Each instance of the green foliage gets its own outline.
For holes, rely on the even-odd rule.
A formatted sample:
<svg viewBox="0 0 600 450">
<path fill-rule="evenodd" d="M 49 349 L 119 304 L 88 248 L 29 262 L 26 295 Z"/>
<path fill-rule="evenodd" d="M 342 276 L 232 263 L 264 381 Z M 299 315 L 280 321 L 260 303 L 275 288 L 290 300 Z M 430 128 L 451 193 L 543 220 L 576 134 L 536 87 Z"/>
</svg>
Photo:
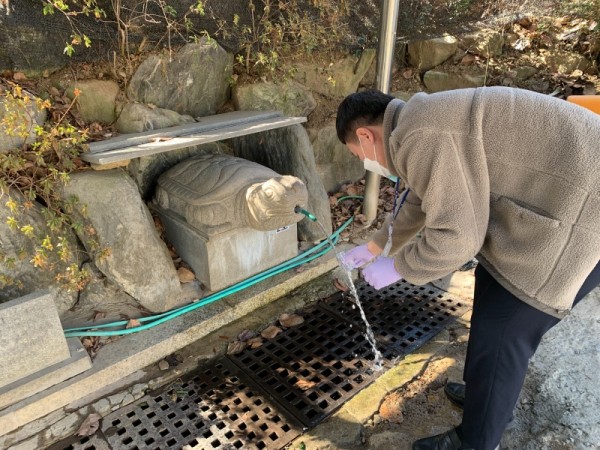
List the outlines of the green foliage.
<svg viewBox="0 0 600 450">
<path fill-rule="evenodd" d="M 106 18 L 106 14 L 104 10 L 99 7 L 96 0 L 42 0 L 43 6 L 42 10 L 44 15 L 52 15 L 57 11 L 63 14 L 68 20 L 73 31 L 71 36 L 71 41 L 66 43 L 63 53 L 71 57 L 75 52 L 75 47 L 83 44 L 88 49 L 91 45 L 91 39 L 85 34 L 80 32 L 74 19 L 79 15 L 92 16 L 98 19 Z"/>
<path fill-rule="evenodd" d="M 171 41 L 175 35 L 187 42 L 197 42 L 200 36 L 208 36 L 207 31 L 195 29 L 192 17 L 212 14 L 212 18 L 218 26 L 215 37 L 235 37 L 240 44 L 235 60 L 237 68 L 249 74 L 261 75 L 272 74 L 280 67 L 283 54 L 288 58 L 311 53 L 318 49 L 327 49 L 348 31 L 345 19 L 348 15 L 348 6 L 345 0 L 309 0 L 309 8 L 295 0 L 262 0 L 258 3 L 253 0 L 249 0 L 245 11 L 241 11 L 226 19 L 215 17 L 206 0 L 194 0 L 185 12 L 179 12 L 166 0 L 143 0 L 133 9 L 122 8 L 122 0 L 111 0 L 111 13 L 115 18 L 118 30 L 119 45 L 122 56 L 129 56 L 129 30 L 141 22 L 164 25 L 166 45 L 171 50 Z M 91 39 L 79 30 L 75 18 L 80 15 L 92 16 L 99 20 L 106 20 L 106 12 L 98 7 L 97 0 L 43 0 L 43 14 L 63 13 L 69 21 L 73 32 L 65 44 L 64 53 L 71 57 L 79 46 L 91 47 Z M 250 18 L 249 22 L 241 22 L 242 13 Z M 460 4 L 471 0 L 458 0 Z"/>
<path fill-rule="evenodd" d="M 457 16 L 462 16 L 468 13 L 472 5 L 472 0 L 455 0 L 450 2 L 449 6 L 452 13 Z"/>
<path fill-rule="evenodd" d="M 20 86 L 12 84 L 2 93 L 4 113 L 0 122 L 0 130 L 7 135 L 25 139 L 29 136 L 33 122 L 28 111 L 47 109 L 54 113 L 54 119 L 42 126 L 34 125 L 36 140 L 31 144 L 22 146 L 0 155 L 0 198 L 9 213 L 5 220 L 10 229 L 23 234 L 32 244 L 32 251 L 22 250 L 18 258 L 28 260 L 36 268 L 54 273 L 57 281 L 69 289 L 83 289 L 90 275 L 73 262 L 79 259 L 67 238 L 69 230 L 85 231 L 89 247 L 105 253 L 107 249 L 101 249 L 96 240 L 94 229 L 76 220 L 75 209 L 84 210 L 76 198 L 64 199 L 60 197 L 61 186 L 69 180 L 69 174 L 81 165 L 79 157 L 87 137 L 87 130 L 79 130 L 67 121 L 67 116 L 79 93 L 75 91 L 75 99 L 63 112 L 53 111 L 50 102 L 36 99 L 22 91 Z M 46 227 L 38 230 L 28 222 L 26 212 L 34 207 L 36 201 L 46 207 L 41 210 Z M 15 259 L 0 252 L 0 262 L 11 267 L 16 263 Z M 0 285 L 18 284 L 18 280 L 10 280 L 3 274 Z M 11 197 L 11 192 L 19 192 L 19 198 Z"/>
<path fill-rule="evenodd" d="M 323 50 L 331 48 L 331 43 L 339 40 L 348 31 L 345 19 L 348 15 L 347 6 L 344 1 L 326 0 L 312 0 L 310 8 L 301 8 L 297 0 L 278 1 L 262 0 L 262 7 L 258 7 L 253 0 L 249 0 L 247 7 L 251 23 L 241 23 L 240 14 L 234 14 L 231 21 L 214 18 L 219 24 L 217 35 L 225 38 L 236 36 L 240 44 L 240 49 L 235 58 L 236 67 L 249 74 L 259 75 L 272 74 L 280 68 L 283 55 L 287 58 L 309 54 L 318 49 Z"/>
</svg>

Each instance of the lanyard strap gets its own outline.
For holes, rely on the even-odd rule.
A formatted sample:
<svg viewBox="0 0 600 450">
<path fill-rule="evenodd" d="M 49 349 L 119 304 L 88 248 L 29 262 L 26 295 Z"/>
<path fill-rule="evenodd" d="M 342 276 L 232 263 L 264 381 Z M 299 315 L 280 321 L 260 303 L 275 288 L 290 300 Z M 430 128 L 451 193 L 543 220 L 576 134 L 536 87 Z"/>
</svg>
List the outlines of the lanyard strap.
<svg viewBox="0 0 600 450">
<path fill-rule="evenodd" d="M 388 236 L 387 241 L 381 254 L 386 257 L 388 256 L 392 246 L 392 234 L 394 221 L 406 200 L 407 196 L 411 189 L 406 188 L 400 201 L 397 207 L 396 206 L 399 194 L 399 186 L 400 182 L 398 179 L 396 182 L 394 198 L 393 207 L 392 211 L 395 219 L 390 222 L 388 230 Z"/>
<path fill-rule="evenodd" d="M 396 218 L 400 210 L 405 202 L 407 197 L 410 190 L 409 188 L 406 188 L 401 199 L 397 207 L 397 203 L 398 198 L 399 194 L 400 182 L 399 178 L 396 182 L 395 187 L 395 191 L 393 205 L 393 209 L 394 219 Z"/>
</svg>

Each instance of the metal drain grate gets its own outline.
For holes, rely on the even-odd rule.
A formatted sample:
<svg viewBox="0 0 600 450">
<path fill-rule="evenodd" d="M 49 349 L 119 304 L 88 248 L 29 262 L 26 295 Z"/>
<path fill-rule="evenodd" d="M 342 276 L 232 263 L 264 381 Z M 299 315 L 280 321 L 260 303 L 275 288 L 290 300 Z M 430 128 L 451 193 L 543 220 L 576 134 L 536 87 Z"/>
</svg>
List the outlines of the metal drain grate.
<svg viewBox="0 0 600 450">
<path fill-rule="evenodd" d="M 259 348 L 245 351 L 238 355 L 230 355 L 229 358 L 250 375 L 277 401 L 283 405 L 305 425 L 312 428 L 372 381 L 376 376 L 371 368 L 374 356 L 370 346 L 360 330 L 350 324 L 323 310 L 316 308 L 302 312 L 305 322 L 299 326 L 287 330 L 265 343 Z"/>
<path fill-rule="evenodd" d="M 405 355 L 415 350 L 444 328 L 452 321 L 464 314 L 471 307 L 467 304 L 449 297 L 445 292 L 433 287 L 423 286 L 416 286 L 406 282 L 400 282 L 378 291 L 363 282 L 359 282 L 356 286 L 366 317 L 374 332 L 379 349 L 388 361 Z M 337 294 L 320 303 L 321 307 L 335 314 L 342 320 L 349 320 L 362 331 L 365 327 L 358 309 L 351 298 L 346 294 Z"/>
<path fill-rule="evenodd" d="M 248 349 L 237 355 L 231 355 L 214 360 L 179 382 L 163 389 L 113 413 L 103 419 L 101 432 L 114 450 L 219 449 L 281 449 L 301 433 L 303 426 L 311 429 L 374 380 L 380 374 L 372 372 L 373 352 L 363 333 L 364 327 L 359 311 L 347 294 L 339 293 L 302 312 L 304 324 L 286 330 L 256 349 Z M 469 309 L 470 305 L 450 297 L 439 289 L 401 282 L 378 291 L 359 281 L 357 288 L 361 303 L 387 365 L 416 349 Z M 72 440 L 60 448 L 66 450 L 105 450 L 106 444 L 101 439 L 98 446 L 84 438 L 76 442 Z"/>
<path fill-rule="evenodd" d="M 117 450 L 214 449 L 280 449 L 300 434 L 300 424 L 285 418 L 251 381 L 226 359 L 220 359 L 194 373 L 192 377 L 169 387 L 157 394 L 145 396 L 137 402 L 119 410 L 104 419 L 102 429 L 110 445 Z"/>
</svg>

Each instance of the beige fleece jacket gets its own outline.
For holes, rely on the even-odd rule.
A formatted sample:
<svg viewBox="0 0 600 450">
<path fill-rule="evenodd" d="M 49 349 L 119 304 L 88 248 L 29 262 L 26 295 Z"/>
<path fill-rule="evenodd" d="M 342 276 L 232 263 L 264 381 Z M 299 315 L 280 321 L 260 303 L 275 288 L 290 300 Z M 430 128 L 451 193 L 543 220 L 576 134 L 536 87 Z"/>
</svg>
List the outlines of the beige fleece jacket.
<svg viewBox="0 0 600 450">
<path fill-rule="evenodd" d="M 523 90 L 499 87 L 447 91 L 430 95 L 419 93 L 406 102 L 394 99 L 386 110 L 383 129 L 388 167 L 412 190 L 394 222 L 392 246 L 397 271 L 412 284 L 423 284 L 447 275 L 475 256 L 500 284 L 523 301 L 556 317 L 562 317 L 568 312 L 581 285 L 600 259 L 600 116 L 581 107 L 556 98 Z M 374 240 L 381 248 L 385 245 L 390 218 L 374 236 Z M 422 228 L 421 239 L 411 239 Z"/>
</svg>

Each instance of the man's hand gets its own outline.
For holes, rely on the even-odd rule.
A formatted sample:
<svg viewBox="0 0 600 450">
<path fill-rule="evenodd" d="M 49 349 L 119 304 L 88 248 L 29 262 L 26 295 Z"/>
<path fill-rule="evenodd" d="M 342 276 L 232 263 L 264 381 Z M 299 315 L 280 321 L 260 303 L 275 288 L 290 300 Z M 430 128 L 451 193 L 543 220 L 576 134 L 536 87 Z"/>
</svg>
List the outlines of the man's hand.
<svg viewBox="0 0 600 450">
<path fill-rule="evenodd" d="M 401 279 L 401 275 L 396 270 L 394 264 L 394 259 L 389 257 L 379 257 L 377 260 L 362 270 L 363 277 L 368 284 L 378 290 L 391 284 L 396 282 Z"/>
<path fill-rule="evenodd" d="M 342 266 L 347 270 L 351 270 L 360 267 L 364 265 L 375 258 L 377 254 L 373 254 L 369 249 L 368 244 L 364 244 L 353 248 L 347 251 L 342 253 L 339 258 Z"/>
</svg>

